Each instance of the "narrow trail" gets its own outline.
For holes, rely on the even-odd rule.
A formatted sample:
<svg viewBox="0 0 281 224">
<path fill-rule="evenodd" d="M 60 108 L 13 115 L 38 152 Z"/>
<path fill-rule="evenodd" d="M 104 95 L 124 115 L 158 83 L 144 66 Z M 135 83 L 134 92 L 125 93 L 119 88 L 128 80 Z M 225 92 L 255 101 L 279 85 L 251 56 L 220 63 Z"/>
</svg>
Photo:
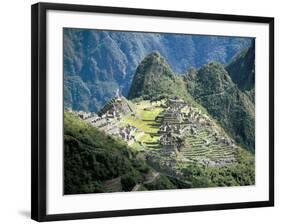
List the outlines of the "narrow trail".
<svg viewBox="0 0 281 224">
<path fill-rule="evenodd" d="M 235 87 L 236 86 L 231 86 L 226 89 L 220 92 L 218 92 L 210 94 L 204 94 L 193 98 L 195 99 L 195 100 L 206 97 L 211 96 L 216 96 L 224 94 L 225 92 L 230 90 L 231 89 Z"/>
<path fill-rule="evenodd" d="M 141 186 L 141 184 L 136 184 L 132 190 L 130 191 L 138 191 Z"/>
<path fill-rule="evenodd" d="M 136 184 L 131 191 L 138 191 L 143 184 L 149 184 L 153 182 L 158 178 L 160 174 L 157 172 L 153 172 L 152 176 L 147 180 L 140 184 Z"/>
<path fill-rule="evenodd" d="M 156 180 L 159 176 L 160 175 L 159 172 L 155 172 L 154 174 L 153 172 L 153 175 L 150 179 L 143 182 L 144 184 L 148 184 L 151 183 Z"/>
</svg>

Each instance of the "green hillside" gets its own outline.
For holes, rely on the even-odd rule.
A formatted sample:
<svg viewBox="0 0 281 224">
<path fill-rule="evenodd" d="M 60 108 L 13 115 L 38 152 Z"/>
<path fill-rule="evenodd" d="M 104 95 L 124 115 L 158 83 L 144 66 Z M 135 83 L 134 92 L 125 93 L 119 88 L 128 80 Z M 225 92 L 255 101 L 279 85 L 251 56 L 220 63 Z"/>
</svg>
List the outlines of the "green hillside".
<svg viewBox="0 0 281 224">
<path fill-rule="evenodd" d="M 166 175 L 171 182 L 179 188 L 203 187 L 226 186 L 232 186 L 251 185 L 255 183 L 255 171 L 254 158 L 253 154 L 235 144 L 215 120 L 199 108 L 195 106 L 189 106 L 185 109 L 181 109 L 181 113 L 190 121 L 181 121 L 182 128 L 188 130 L 178 135 L 182 143 L 177 150 L 172 150 L 167 152 L 159 142 L 161 135 L 159 131 L 162 125 L 168 121 L 166 117 L 167 104 L 167 100 L 155 101 L 150 101 L 146 100 L 133 103 L 135 108 L 134 112 L 123 116 L 114 123 L 120 127 L 130 125 L 138 129 L 134 134 L 136 141 L 130 146 L 144 155 L 148 164 L 155 170 L 163 175 Z M 150 184 L 142 184 L 141 189 L 156 189 L 155 185 L 162 189 L 162 184 L 167 182 L 159 177 L 158 182 L 154 182 Z M 172 126 L 179 122 L 169 119 Z M 192 119 L 192 114 L 196 114 L 197 119 Z M 171 185 L 167 184 L 167 188 Z"/>
<path fill-rule="evenodd" d="M 146 164 L 144 160 L 139 156 L 137 152 L 132 151 L 125 143 L 118 139 L 108 135 L 82 120 L 68 112 L 64 112 L 64 193 L 67 194 L 107 192 L 110 191 L 130 191 L 137 184 L 143 182 L 152 171 Z M 175 188 L 173 184 L 163 176 L 161 180 L 165 179 L 166 183 L 169 188 Z M 158 186 L 157 180 L 153 183 Z"/>
<path fill-rule="evenodd" d="M 182 97 L 186 96 L 186 92 L 183 83 L 182 79 L 174 74 L 170 67 L 162 56 L 157 52 L 153 52 L 144 58 L 142 62 L 138 66 L 132 82 L 130 90 L 129 89 L 128 99 L 138 98 L 147 99 L 151 100 L 167 96 L 171 97 L 174 96 L 178 96 Z"/>
<path fill-rule="evenodd" d="M 242 146 L 254 152 L 255 144 L 255 124 L 254 120 L 255 114 L 253 90 L 248 90 L 242 91 L 232 80 L 227 71 L 222 64 L 216 63 L 210 63 L 201 67 L 200 70 L 190 69 L 188 73 L 184 78 L 175 74 L 162 56 L 157 52 L 153 52 L 143 59 L 136 71 L 128 97 L 134 99 L 156 100 L 175 97 L 180 97 L 192 105 L 197 107 L 206 112 L 216 119 L 227 132 Z M 244 75 L 246 77 L 247 70 Z M 247 64 L 251 64 L 249 61 Z"/>
<path fill-rule="evenodd" d="M 229 64 L 226 68 L 228 72 L 234 83 L 236 83 L 241 90 L 245 90 L 249 91 L 253 89 L 255 84 L 255 43 L 253 40 L 252 43 L 250 47 L 245 49 L 234 58 Z"/>
<path fill-rule="evenodd" d="M 255 148 L 255 107 L 248 95 L 241 91 L 233 82 L 224 68 L 224 66 L 218 63 L 209 63 L 201 68 L 197 71 L 191 75 L 187 75 L 188 89 L 196 101 L 206 108 L 209 114 L 219 121 L 222 126 L 239 144 L 253 152 Z"/>
</svg>

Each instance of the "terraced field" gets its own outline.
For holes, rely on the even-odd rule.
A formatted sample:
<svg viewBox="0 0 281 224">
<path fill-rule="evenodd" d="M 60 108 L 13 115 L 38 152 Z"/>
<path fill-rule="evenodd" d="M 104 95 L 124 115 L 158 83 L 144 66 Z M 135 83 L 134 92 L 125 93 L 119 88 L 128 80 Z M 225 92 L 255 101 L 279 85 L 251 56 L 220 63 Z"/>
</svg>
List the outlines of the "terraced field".
<svg viewBox="0 0 281 224">
<path fill-rule="evenodd" d="M 234 163 L 238 147 L 232 143 L 226 143 L 221 140 L 225 139 L 229 139 L 225 132 L 211 119 L 197 108 L 190 107 L 181 109 L 181 113 L 187 114 L 191 112 L 197 114 L 197 119 L 187 123 L 183 121 L 183 127 L 187 128 L 187 131 L 183 134 L 184 144 L 180 148 L 176 160 L 180 161 L 178 166 L 182 167 L 182 163 L 197 162 L 210 166 L 217 166 L 226 165 L 229 163 Z M 158 161 L 158 162 L 163 164 L 168 163 L 166 164 L 174 163 L 175 158 L 171 155 L 167 158 L 162 158 L 164 157 L 162 148 L 159 143 L 159 134 L 157 133 L 161 124 L 166 122 L 173 123 L 178 122 L 173 118 L 165 117 L 165 112 L 166 108 L 164 107 L 165 101 L 149 102 L 151 101 L 141 101 L 134 104 L 134 112 L 121 117 L 121 120 L 117 122 L 117 126 L 124 126 L 128 124 L 137 128 L 137 130 L 134 135 L 137 141 L 130 146 L 137 150 L 147 152 L 148 149 L 151 157 L 157 158 L 155 157 L 161 158 L 162 162 Z M 199 118 L 208 122 L 206 123 L 198 123 Z M 189 130 L 194 129 L 195 134 Z"/>
<path fill-rule="evenodd" d="M 186 145 L 181 148 L 181 152 L 185 158 L 189 159 L 190 161 L 203 163 L 206 165 L 224 165 L 227 163 L 234 163 L 236 154 L 238 149 L 238 147 L 233 144 L 229 144 L 221 142 L 215 138 L 213 134 L 212 135 L 212 130 L 210 130 L 205 127 L 200 127 L 195 135 L 188 133 L 186 136 Z M 222 132 L 221 135 L 225 137 Z M 214 129 L 216 127 L 213 127 L 213 131 Z"/>
<path fill-rule="evenodd" d="M 131 146 L 134 148 L 140 150 L 158 150 L 160 147 L 158 143 L 159 135 L 156 133 L 159 129 L 160 123 L 155 121 L 156 117 L 165 109 L 161 105 L 162 101 L 155 102 L 151 103 L 150 101 L 142 101 L 135 104 L 134 109 L 134 115 L 133 113 L 123 116 L 119 122 L 119 126 L 124 126 L 128 124 L 137 128 L 136 134 L 134 134 L 137 141 Z"/>
<path fill-rule="evenodd" d="M 191 185 L 192 177 L 185 175 L 186 170 L 192 170 L 192 167 L 196 166 L 198 170 L 202 169 L 211 170 L 216 173 L 220 172 L 220 169 L 237 166 L 237 170 L 243 170 L 249 164 L 253 168 L 253 156 L 248 153 L 237 145 L 217 123 L 208 114 L 197 107 L 194 107 L 183 102 L 176 105 L 171 104 L 172 101 L 163 101 L 152 102 L 148 101 L 130 102 L 130 112 L 108 119 L 104 120 L 97 127 L 107 133 L 120 138 L 120 131 L 127 127 L 131 127 L 135 130 L 130 134 L 134 137 L 132 141 L 126 141 L 132 149 L 141 152 L 140 154 L 155 172 L 161 173 L 183 184 Z M 106 183 L 109 192 L 120 188 L 120 184 L 117 179 Z M 204 177 L 207 179 L 218 174 L 210 174 Z M 139 184 L 134 190 L 138 190 L 142 187 Z M 241 154 L 244 159 L 241 166 Z M 230 171 L 225 171 L 224 175 L 228 175 Z M 235 183 L 239 183 L 239 179 Z"/>
<path fill-rule="evenodd" d="M 181 109 L 181 114 L 187 117 L 181 121 L 167 115 L 166 111 L 168 107 L 161 107 L 163 102 L 157 104 L 158 106 L 148 111 L 144 109 L 152 105 L 148 102 L 142 102 L 138 108 L 138 113 L 142 115 L 139 119 L 143 118 L 143 115 L 149 116 L 149 119 L 143 119 L 145 125 L 139 128 L 143 130 L 147 131 L 139 141 L 143 141 L 142 145 L 138 145 L 139 149 L 142 149 L 145 154 L 150 165 L 160 172 L 182 181 L 187 181 L 183 175 L 182 171 L 187 168 L 192 164 L 200 165 L 206 167 L 224 167 L 237 164 L 237 160 L 238 150 L 240 149 L 218 124 L 206 114 L 199 109 L 189 106 Z M 170 149 L 159 144 L 159 135 L 157 132 L 163 123 L 176 124 L 180 124 L 183 131 L 179 136 L 184 140 L 182 145 L 179 147 L 167 147 Z M 134 121 L 129 123 L 134 126 Z M 128 117 L 126 121 L 129 121 Z"/>
</svg>

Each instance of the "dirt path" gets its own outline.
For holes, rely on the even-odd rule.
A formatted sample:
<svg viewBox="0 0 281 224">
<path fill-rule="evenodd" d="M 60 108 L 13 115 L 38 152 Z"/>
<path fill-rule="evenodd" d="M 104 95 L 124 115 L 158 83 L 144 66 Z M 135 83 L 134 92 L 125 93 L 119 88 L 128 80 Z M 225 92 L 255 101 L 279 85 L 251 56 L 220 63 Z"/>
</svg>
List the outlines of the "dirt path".
<svg viewBox="0 0 281 224">
<path fill-rule="evenodd" d="M 106 191 L 111 192 L 117 192 L 122 191 L 121 177 L 119 175 L 119 177 L 105 181 L 104 183 L 106 190 Z"/>
<path fill-rule="evenodd" d="M 141 186 L 141 184 L 136 184 L 132 190 L 133 191 L 138 191 Z"/>
<path fill-rule="evenodd" d="M 149 179 L 145 181 L 142 183 L 147 184 L 152 183 L 154 181 L 159 177 L 160 173 L 158 172 L 153 172 L 152 176 L 148 178 Z"/>
<path fill-rule="evenodd" d="M 234 88 L 234 86 L 231 86 L 226 89 L 220 92 L 209 94 L 204 94 L 193 98 L 196 100 L 204 97 L 212 96 L 216 96 L 224 94 L 224 93 L 232 88 Z"/>
<path fill-rule="evenodd" d="M 148 184 L 154 182 L 158 177 L 159 179 L 160 173 L 156 172 L 153 172 L 151 176 L 148 177 L 146 181 L 145 181 L 141 184 L 136 184 L 131 191 L 138 191 L 142 185 L 143 184 Z"/>
</svg>

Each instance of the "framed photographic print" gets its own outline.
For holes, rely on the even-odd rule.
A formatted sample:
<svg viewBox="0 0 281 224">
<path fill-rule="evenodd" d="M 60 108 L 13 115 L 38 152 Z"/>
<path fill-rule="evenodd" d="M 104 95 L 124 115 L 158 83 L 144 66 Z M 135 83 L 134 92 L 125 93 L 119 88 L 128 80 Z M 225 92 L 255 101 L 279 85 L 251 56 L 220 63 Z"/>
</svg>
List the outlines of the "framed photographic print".
<svg viewBox="0 0 281 224">
<path fill-rule="evenodd" d="M 141 9 L 45 3 L 39 3 L 32 6 L 32 220 L 45 221 L 106 217 L 212 210 L 274 206 L 274 18 Z"/>
</svg>

